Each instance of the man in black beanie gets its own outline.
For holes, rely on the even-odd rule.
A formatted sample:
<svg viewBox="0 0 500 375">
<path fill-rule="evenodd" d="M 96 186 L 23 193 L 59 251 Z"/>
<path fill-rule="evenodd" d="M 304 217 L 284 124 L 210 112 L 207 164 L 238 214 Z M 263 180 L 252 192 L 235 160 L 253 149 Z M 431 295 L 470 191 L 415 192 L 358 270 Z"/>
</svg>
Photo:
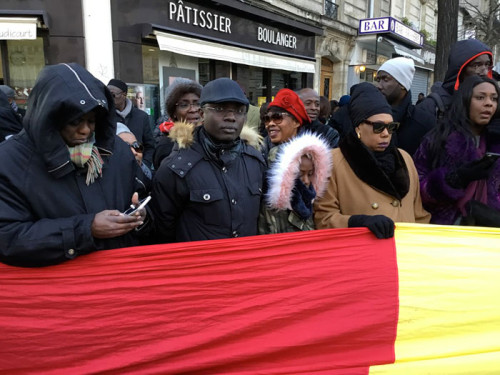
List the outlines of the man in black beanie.
<svg viewBox="0 0 500 375">
<path fill-rule="evenodd" d="M 116 122 L 120 122 L 126 125 L 135 136 L 138 142 L 144 146 L 143 162 L 148 168 L 152 168 L 152 164 L 154 149 L 155 147 L 152 129 L 150 123 L 149 115 L 143 111 L 133 106 L 131 100 L 127 98 L 128 87 L 126 83 L 117 79 L 111 79 L 108 84 L 108 88 L 113 96 L 116 109 Z"/>
</svg>

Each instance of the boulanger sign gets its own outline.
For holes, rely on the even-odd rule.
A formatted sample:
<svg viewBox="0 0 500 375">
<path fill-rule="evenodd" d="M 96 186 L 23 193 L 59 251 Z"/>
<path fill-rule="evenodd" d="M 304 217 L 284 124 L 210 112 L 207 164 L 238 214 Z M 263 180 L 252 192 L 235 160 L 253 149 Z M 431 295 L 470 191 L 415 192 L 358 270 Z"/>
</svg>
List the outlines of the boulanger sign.
<svg viewBox="0 0 500 375">
<path fill-rule="evenodd" d="M 185 34 L 198 36 L 202 38 L 234 45 L 248 47 L 259 50 L 298 57 L 314 59 L 314 35 L 307 35 L 301 34 L 283 25 L 275 24 L 271 25 L 225 12 L 180 0 L 170 0 L 168 5 L 166 22 L 157 22 L 167 29 Z"/>
<path fill-rule="evenodd" d="M 364 19 L 360 20 L 358 32 L 360 35 L 373 34 L 387 34 L 386 36 L 396 39 L 406 44 L 411 48 L 422 48 L 423 44 L 423 35 L 405 25 L 401 22 L 391 17 L 383 17 L 381 18 Z"/>
</svg>

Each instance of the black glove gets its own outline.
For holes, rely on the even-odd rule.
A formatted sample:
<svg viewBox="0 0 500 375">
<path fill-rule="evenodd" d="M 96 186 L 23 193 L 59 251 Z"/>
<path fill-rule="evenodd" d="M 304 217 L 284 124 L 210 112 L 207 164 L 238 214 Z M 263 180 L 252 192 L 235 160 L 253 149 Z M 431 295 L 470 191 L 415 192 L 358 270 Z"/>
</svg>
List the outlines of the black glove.
<svg viewBox="0 0 500 375">
<path fill-rule="evenodd" d="M 476 160 L 465 164 L 459 167 L 455 170 L 451 172 L 446 175 L 446 182 L 451 186 L 455 188 L 466 188 L 470 182 L 483 179 L 487 179 L 494 164 L 497 159 L 495 158 L 485 156 L 481 159 Z"/>
<path fill-rule="evenodd" d="M 372 216 L 368 215 L 352 215 L 348 222 L 348 227 L 367 227 L 377 238 L 381 239 L 385 239 L 390 238 L 394 236 L 394 224 L 393 220 L 386 216 L 382 215 L 376 215 Z"/>
<path fill-rule="evenodd" d="M 462 220 L 461 225 L 485 226 L 486 227 L 500 227 L 500 211 L 494 209 L 478 201 L 472 200 L 468 202 L 465 205 L 467 213 L 467 216 Z"/>
</svg>

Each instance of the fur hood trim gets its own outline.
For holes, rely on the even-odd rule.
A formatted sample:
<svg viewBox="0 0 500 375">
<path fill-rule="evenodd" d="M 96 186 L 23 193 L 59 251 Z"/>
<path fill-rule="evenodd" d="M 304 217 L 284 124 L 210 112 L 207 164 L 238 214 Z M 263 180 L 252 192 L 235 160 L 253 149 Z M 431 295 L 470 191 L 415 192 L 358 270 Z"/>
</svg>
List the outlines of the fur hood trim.
<svg viewBox="0 0 500 375">
<path fill-rule="evenodd" d="M 245 124 L 242 129 L 241 133 L 240 134 L 240 139 L 247 143 L 249 145 L 253 147 L 258 150 L 260 150 L 264 142 L 264 139 L 256 130 L 249 126 Z"/>
<path fill-rule="evenodd" d="M 184 148 L 188 148 L 192 145 L 194 141 L 194 137 L 193 132 L 194 134 L 195 125 L 191 123 L 183 122 L 174 122 L 174 126 L 170 129 L 168 137 L 178 144 L 180 149 Z"/>
<path fill-rule="evenodd" d="M 311 182 L 316 192 L 316 197 L 320 197 L 324 194 L 331 171 L 332 165 L 332 160 L 331 149 L 325 139 L 309 132 L 305 132 L 282 145 L 275 162 L 271 166 L 268 172 L 268 179 L 269 187 L 266 198 L 269 207 L 277 210 L 292 209 L 291 204 L 292 192 L 295 185 L 295 181 L 300 172 L 300 163 L 302 155 L 306 154 L 310 155 L 314 166 L 314 173 L 311 178 Z"/>
<path fill-rule="evenodd" d="M 185 148 L 190 148 L 194 141 L 194 133 L 195 125 L 185 122 L 175 122 L 169 133 L 168 137 L 178 144 L 180 149 Z M 259 150 L 263 142 L 263 138 L 258 132 L 246 125 L 244 125 L 239 138 L 249 145 Z"/>
</svg>

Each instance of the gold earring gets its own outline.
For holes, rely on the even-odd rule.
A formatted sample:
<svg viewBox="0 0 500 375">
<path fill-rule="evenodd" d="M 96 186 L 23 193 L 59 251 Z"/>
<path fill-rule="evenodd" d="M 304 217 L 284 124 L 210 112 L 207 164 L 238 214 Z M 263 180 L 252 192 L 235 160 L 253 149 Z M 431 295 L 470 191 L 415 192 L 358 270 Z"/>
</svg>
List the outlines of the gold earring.
<svg viewBox="0 0 500 375">
<path fill-rule="evenodd" d="M 357 132 L 358 139 L 361 139 L 361 133 L 359 132 Z"/>
</svg>

